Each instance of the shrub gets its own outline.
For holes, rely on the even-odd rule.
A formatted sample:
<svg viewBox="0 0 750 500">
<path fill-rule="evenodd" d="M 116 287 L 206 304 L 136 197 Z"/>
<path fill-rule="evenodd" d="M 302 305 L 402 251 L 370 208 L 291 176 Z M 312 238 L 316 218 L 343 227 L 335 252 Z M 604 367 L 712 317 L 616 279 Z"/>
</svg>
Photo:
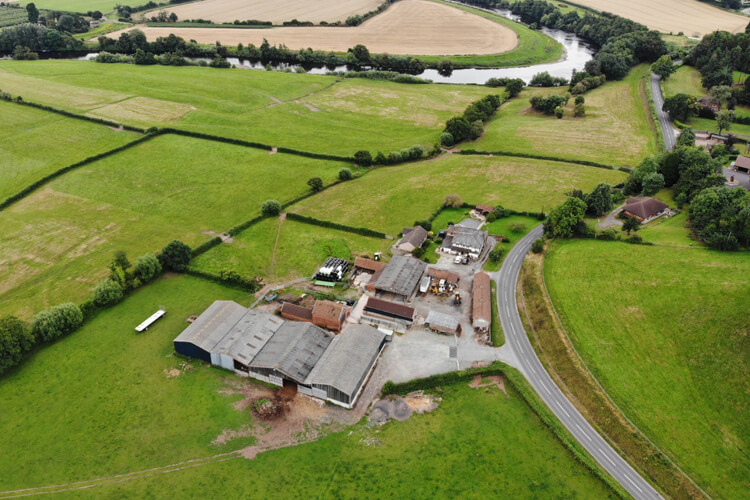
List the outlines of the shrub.
<svg viewBox="0 0 750 500">
<path fill-rule="evenodd" d="M 531 248 L 532 252 L 538 254 L 543 252 L 544 248 L 544 242 L 542 238 L 538 238 L 540 239 L 535 240 L 532 245 Z"/>
<path fill-rule="evenodd" d="M 365 150 L 361 150 L 354 153 L 354 158 L 357 165 L 364 167 L 368 167 L 372 165 L 373 159 L 370 152 Z"/>
<path fill-rule="evenodd" d="M 26 324 L 17 318 L 12 316 L 7 316 L 0 319 L 0 373 L 17 364 L 21 359 L 24 353 L 31 349 L 34 343 L 34 340 Z"/>
<path fill-rule="evenodd" d="M 314 178 L 310 178 L 307 182 L 307 185 L 311 187 L 311 189 L 315 192 L 319 192 L 323 190 L 323 182 L 321 178 L 319 177 L 312 177 Z"/>
<path fill-rule="evenodd" d="M 497 245 L 489 254 L 489 258 L 492 262 L 496 263 L 500 261 L 502 258 L 505 252 L 505 248 L 499 245 Z"/>
<path fill-rule="evenodd" d="M 278 215 L 281 211 L 281 203 L 276 200 L 266 200 L 261 206 L 261 211 L 263 215 L 268 216 L 274 216 Z"/>
<path fill-rule="evenodd" d="M 428 232 L 432 230 L 432 223 L 428 220 L 418 220 L 420 221 L 415 221 L 414 226 L 420 226 L 426 230 Z"/>
<path fill-rule="evenodd" d="M 387 163 L 387 159 L 385 155 L 381 152 L 378 152 L 376 156 L 372 162 L 376 165 L 386 165 Z"/>
<path fill-rule="evenodd" d="M 559 119 L 562 119 L 564 115 L 565 109 L 561 106 L 559 106 L 555 108 L 554 112 L 555 116 Z"/>
<path fill-rule="evenodd" d="M 187 268 L 192 256 L 190 247 L 184 243 L 178 240 L 173 240 L 163 248 L 159 256 L 159 260 L 163 268 L 171 271 L 182 272 Z"/>
<path fill-rule="evenodd" d="M 118 282 L 110 278 L 106 278 L 99 283 L 94 290 L 93 299 L 94 304 L 99 307 L 105 307 L 119 302 L 123 297 L 123 288 Z"/>
<path fill-rule="evenodd" d="M 458 194 L 449 194 L 444 197 L 443 206 L 448 207 L 457 208 L 462 206 L 463 202 L 461 198 Z"/>
<path fill-rule="evenodd" d="M 578 104 L 583 104 L 585 103 L 585 99 L 584 96 L 580 95 L 576 95 L 574 103 L 577 105 Z"/>
<path fill-rule="evenodd" d="M 584 104 L 580 103 L 574 106 L 574 110 L 573 113 L 575 117 L 581 117 L 585 116 L 585 109 Z"/>
<path fill-rule="evenodd" d="M 519 79 L 509 79 L 506 85 L 506 92 L 509 98 L 513 98 L 517 96 L 524 88 L 524 84 L 523 80 Z"/>
<path fill-rule="evenodd" d="M 413 249 L 412 254 L 415 258 L 421 258 L 425 253 L 425 249 L 421 247 L 417 247 Z"/>
<path fill-rule="evenodd" d="M 134 277 L 138 279 L 142 283 L 146 283 L 150 281 L 160 274 L 162 270 L 162 267 L 157 257 L 152 253 L 147 253 L 136 260 L 133 272 Z"/>
<path fill-rule="evenodd" d="M 393 165 L 393 164 L 397 164 L 402 162 L 402 157 L 400 153 L 401 152 L 389 152 L 387 158 L 387 163 Z"/>
<path fill-rule="evenodd" d="M 643 243 L 643 239 L 640 235 L 636 234 L 633 234 L 632 236 L 626 239 L 627 242 L 633 244 L 641 244 Z"/>
<path fill-rule="evenodd" d="M 526 230 L 527 226 L 525 224 L 521 223 L 514 223 L 510 225 L 510 228 L 511 232 L 516 233 L 521 233 Z"/>
<path fill-rule="evenodd" d="M 440 144 L 445 147 L 450 147 L 454 145 L 455 143 L 454 138 L 452 134 L 448 132 L 445 132 L 441 134 L 440 139 Z"/>
<path fill-rule="evenodd" d="M 32 324 L 32 331 L 33 335 L 37 341 L 51 341 L 70 333 L 79 327 L 83 321 L 83 316 L 82 312 L 78 306 L 72 303 L 65 303 L 51 308 L 47 311 L 43 311 L 35 315 Z"/>
<path fill-rule="evenodd" d="M 339 180 L 344 181 L 351 180 L 353 176 L 351 170 L 347 169 L 348 168 L 344 168 L 339 171 L 338 176 Z"/>
</svg>

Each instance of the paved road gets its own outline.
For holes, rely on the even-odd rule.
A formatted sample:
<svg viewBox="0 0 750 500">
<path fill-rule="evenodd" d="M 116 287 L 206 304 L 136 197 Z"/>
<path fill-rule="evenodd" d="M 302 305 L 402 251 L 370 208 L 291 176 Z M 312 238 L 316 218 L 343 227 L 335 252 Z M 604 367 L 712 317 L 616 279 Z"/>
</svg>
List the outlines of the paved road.
<svg viewBox="0 0 750 500">
<path fill-rule="evenodd" d="M 500 271 L 494 275 L 498 288 L 498 304 L 502 326 L 509 346 L 514 353 L 518 361 L 516 365 L 524 375 L 541 398 L 570 432 L 597 461 L 606 470 L 636 499 L 658 499 L 662 498 L 657 491 L 634 470 L 589 424 L 555 384 L 544 368 L 531 345 L 519 316 L 515 294 L 518 278 L 524 258 L 530 249 L 532 242 L 543 235 L 542 225 L 532 231 L 515 245 L 507 256 Z"/>
<path fill-rule="evenodd" d="M 665 147 L 667 151 L 671 151 L 674 149 L 676 142 L 675 132 L 668 114 L 662 110 L 664 101 L 660 83 L 661 78 L 657 75 L 653 73 L 651 75 L 651 83 L 653 100 L 654 102 L 665 142 Z"/>
</svg>

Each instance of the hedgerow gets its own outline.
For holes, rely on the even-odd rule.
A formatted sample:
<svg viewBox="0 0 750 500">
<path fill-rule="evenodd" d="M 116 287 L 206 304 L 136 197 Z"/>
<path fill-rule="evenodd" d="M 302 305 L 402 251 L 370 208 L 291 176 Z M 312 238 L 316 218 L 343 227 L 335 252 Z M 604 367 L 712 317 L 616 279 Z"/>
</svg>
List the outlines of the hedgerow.
<svg viewBox="0 0 750 500">
<path fill-rule="evenodd" d="M 287 213 L 286 215 L 288 219 L 294 220 L 300 222 L 338 230 L 375 238 L 385 239 L 386 235 L 381 232 L 366 228 L 349 226 L 333 222 L 318 219 L 294 213 Z"/>
</svg>

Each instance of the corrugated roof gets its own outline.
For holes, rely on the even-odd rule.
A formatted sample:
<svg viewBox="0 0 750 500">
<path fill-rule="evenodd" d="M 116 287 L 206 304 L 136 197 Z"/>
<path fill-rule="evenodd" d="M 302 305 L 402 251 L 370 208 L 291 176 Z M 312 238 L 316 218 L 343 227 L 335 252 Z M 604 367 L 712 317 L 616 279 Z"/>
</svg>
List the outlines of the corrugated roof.
<svg viewBox="0 0 750 500">
<path fill-rule="evenodd" d="M 307 321 L 312 322 L 312 309 L 310 308 L 300 306 L 289 302 L 285 302 L 282 306 L 280 313 L 283 317 L 287 317 L 291 319 L 297 319 L 303 321 Z"/>
<path fill-rule="evenodd" d="M 632 198 L 628 200 L 628 204 L 623 207 L 624 211 L 634 214 L 644 219 L 647 219 L 654 216 L 668 207 L 666 204 L 654 198 L 646 197 L 647 198 L 637 199 L 631 202 Z"/>
<path fill-rule="evenodd" d="M 250 363 L 273 335 L 285 323 L 282 319 L 271 314 L 254 310 L 248 310 L 240 320 L 233 326 L 229 332 L 215 348 L 212 352 L 228 355 L 246 365 Z"/>
<path fill-rule="evenodd" d="M 207 352 L 212 352 L 230 330 L 240 319 L 246 313 L 247 309 L 233 301 L 215 301 L 189 326 L 177 337 L 174 340 L 174 342 L 185 342 L 194 344 Z"/>
<path fill-rule="evenodd" d="M 438 326 L 450 330 L 457 330 L 460 324 L 460 319 L 454 316 L 440 312 L 432 310 L 430 310 L 427 317 L 425 321 L 426 324 L 432 326 Z"/>
<path fill-rule="evenodd" d="M 415 309 L 411 307 L 379 299 L 372 297 L 368 297 L 365 305 L 365 309 L 374 312 L 381 312 L 396 315 L 408 319 L 413 319 L 415 314 Z"/>
<path fill-rule="evenodd" d="M 408 297 L 414 292 L 427 266 L 425 263 L 414 258 L 405 256 L 394 256 L 384 269 L 374 285 L 374 289 Z"/>
<path fill-rule="evenodd" d="M 360 257 L 355 258 L 354 267 L 363 269 L 375 272 L 385 267 L 386 263 Z"/>
<path fill-rule="evenodd" d="M 359 389 L 360 383 L 370 369 L 385 337 L 385 333 L 366 325 L 351 325 L 345 329 L 343 333 L 334 339 L 306 380 L 307 385 L 315 384 L 332 386 L 340 391 L 353 397 Z"/>
<path fill-rule="evenodd" d="M 432 268 L 428 268 L 427 272 L 429 276 L 430 276 L 437 280 L 447 280 L 445 281 L 452 284 L 456 284 L 459 282 L 460 278 L 459 274 L 445 270 L 441 269 Z"/>
<path fill-rule="evenodd" d="M 472 319 L 474 328 L 487 328 L 491 323 L 492 318 L 491 305 L 491 285 L 489 275 L 481 271 L 474 276 L 472 299 Z"/>
<path fill-rule="evenodd" d="M 276 332 L 260 351 L 249 367 L 275 369 L 298 383 L 303 383 L 332 340 L 334 335 L 310 323 L 294 322 L 285 322 Z"/>
</svg>

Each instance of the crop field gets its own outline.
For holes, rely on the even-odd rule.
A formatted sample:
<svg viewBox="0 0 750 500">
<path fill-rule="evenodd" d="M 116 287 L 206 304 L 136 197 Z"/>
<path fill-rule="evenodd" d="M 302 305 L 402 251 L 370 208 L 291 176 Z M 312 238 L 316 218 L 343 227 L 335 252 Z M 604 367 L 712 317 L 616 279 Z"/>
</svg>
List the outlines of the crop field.
<svg viewBox="0 0 750 500">
<path fill-rule="evenodd" d="M 521 211 L 538 211 L 551 208 L 564 200 L 566 191 L 575 188 L 590 190 L 599 182 L 617 184 L 625 179 L 624 172 L 554 162 L 502 157 L 468 156 L 454 154 L 436 160 L 375 170 L 356 181 L 332 187 L 314 198 L 303 201 L 289 209 L 299 213 L 348 225 L 368 227 L 394 235 L 417 220 L 425 219 L 442 203 L 446 194 L 457 193 L 466 203 L 498 205 Z"/>
<path fill-rule="evenodd" d="M 284 27 L 267 30 L 254 30 L 223 28 L 169 28 L 138 26 L 149 40 L 172 33 L 187 40 L 193 39 L 200 43 L 211 44 L 219 40 L 224 45 L 250 44 L 261 45 L 266 38 L 272 45 L 284 44 L 291 49 L 302 49 L 310 47 L 320 50 L 344 52 L 358 44 L 364 44 L 371 52 L 408 55 L 446 55 L 497 54 L 513 50 L 518 43 L 516 32 L 503 25 L 454 7 L 425 0 L 401 0 L 390 7 L 384 12 L 355 27 Z"/>
<path fill-rule="evenodd" d="M 268 21 L 278 24 L 295 19 L 301 21 L 310 21 L 316 23 L 323 21 L 329 22 L 344 21 L 350 16 L 367 13 L 378 8 L 383 0 L 349 0 L 345 2 L 338 0 L 317 0 L 313 2 L 309 0 L 282 0 L 271 2 L 264 0 L 204 0 L 196 2 L 167 8 L 167 12 L 174 12 L 181 20 L 190 19 L 203 19 L 210 20 L 216 23 L 232 22 L 236 20 L 252 20 Z"/>
<path fill-rule="evenodd" d="M 96 10 L 106 13 L 113 11 L 118 4 L 122 4 L 122 1 L 106 0 L 34 0 L 34 3 L 38 9 L 44 9 L 56 11 L 63 11 L 85 13 Z M 25 5 L 32 2 L 24 0 L 19 3 Z"/>
<path fill-rule="evenodd" d="M 50 173 L 91 156 L 123 145 L 137 138 L 138 134 L 122 131 L 115 131 L 100 125 L 72 119 L 17 104 L 0 101 L 0 115 L 3 119 L 3 124 L 0 130 L 0 200 L 3 200 Z"/>
<path fill-rule="evenodd" d="M 644 78 L 648 72 L 648 66 L 644 65 L 633 68 L 624 80 L 608 83 L 585 94 L 586 117 L 573 117 L 574 99 L 569 101 L 564 118 L 560 120 L 553 116 L 547 116 L 530 108 L 529 99 L 535 95 L 562 94 L 566 89 L 526 89 L 516 98 L 504 104 L 490 122 L 483 136 L 477 141 L 464 143 L 460 148 L 487 151 L 502 151 L 518 153 L 532 153 L 576 160 L 587 160 L 616 166 L 637 165 L 644 157 L 657 152 L 657 134 L 651 123 L 645 95 Z"/>
<path fill-rule="evenodd" d="M 750 255 L 739 253 L 720 253 L 694 248 L 651 247 L 588 240 L 554 243 L 545 266 L 546 281 L 558 312 L 576 348 L 596 377 L 627 416 L 710 495 L 716 498 L 740 498 L 747 492 L 750 462 L 745 451 L 750 443 L 747 416 L 750 412 L 750 378 L 747 336 L 750 326 L 747 310 L 747 275 L 750 270 Z"/>
<path fill-rule="evenodd" d="M 716 30 L 723 30 L 735 33 L 743 32 L 745 27 L 749 22 L 747 17 L 732 13 L 696 0 L 575 0 L 578 4 L 598 10 L 612 13 L 635 21 L 645 25 L 652 29 L 667 33 L 675 33 L 682 32 L 686 35 L 700 37 Z"/>
<path fill-rule="evenodd" d="M 248 229 L 233 239 L 232 243 L 226 243 L 212 249 L 192 261 L 191 267 L 216 274 L 223 270 L 232 270 L 246 277 L 261 276 L 269 282 L 281 282 L 292 279 L 312 276 L 316 269 L 330 256 L 352 260 L 356 256 L 372 256 L 374 252 L 386 251 L 393 241 L 368 237 L 293 221 L 274 218 L 265 220 Z"/>
<path fill-rule="evenodd" d="M 322 153 L 349 155 L 360 149 L 391 151 L 418 144 L 430 147 L 437 141 L 447 119 L 462 112 L 469 103 L 497 90 L 484 87 L 459 85 L 407 85 L 359 79 L 337 79 L 333 77 L 191 67 L 158 67 L 71 61 L 39 61 L 29 64 L 10 61 L 0 61 L 0 80 L 4 91 L 23 96 L 26 100 L 57 106 L 73 112 L 106 118 L 144 127 L 166 126 Z"/>
<path fill-rule="evenodd" d="M 106 266 L 115 250 L 123 249 L 133 258 L 144 253 L 157 251 L 174 238 L 193 246 L 260 214 L 260 203 L 272 197 L 285 202 L 309 191 L 306 180 L 317 175 L 329 184 L 345 164 L 309 159 L 182 137 L 162 136 L 131 149 L 69 173 L 4 211 L 0 217 L 0 234 L 5 235 L 0 244 L 0 270 L 5 278 L 0 283 L 0 314 L 12 313 L 26 317 L 49 306 L 69 300 L 79 301 L 86 298 L 97 282 L 107 274 Z"/>
<path fill-rule="evenodd" d="M 174 356 L 172 341 L 187 324 L 184 318 L 201 311 L 217 298 L 249 303 L 242 293 L 188 277 L 164 278 L 132 295 L 121 304 L 101 314 L 81 330 L 36 353 L 34 359 L 0 379 L 4 408 L 0 426 L 0 463 L 0 491 L 65 483 L 127 473 L 230 452 L 254 444 L 248 432 L 255 425 L 247 409 L 237 409 L 245 382 L 224 371 Z M 497 388 L 473 389 L 463 384 L 439 389 L 443 402 L 435 412 L 379 427 L 358 425 L 311 443 L 263 453 L 250 461 L 237 455 L 227 461 L 85 489 L 69 491 L 62 496 L 107 498 L 143 496 L 165 498 L 201 496 L 207 481 L 217 481 L 213 493 L 232 497 L 233 492 L 252 490 L 254 495 L 285 497 L 348 497 L 450 495 L 469 497 L 488 494 L 521 497 L 543 495 L 598 499 L 611 497 L 610 491 L 577 462 L 509 386 L 507 396 Z M 159 305 L 167 307 L 168 315 L 145 333 L 137 336 L 132 328 Z M 240 435 L 221 445 L 211 443 L 229 430 Z M 370 474 L 374 468 L 388 466 L 389 474 Z M 326 456 L 326 467 L 319 467 L 322 456 Z M 340 480 L 330 481 L 332 470 Z M 44 412 L 36 403 L 44 401 Z"/>
</svg>

